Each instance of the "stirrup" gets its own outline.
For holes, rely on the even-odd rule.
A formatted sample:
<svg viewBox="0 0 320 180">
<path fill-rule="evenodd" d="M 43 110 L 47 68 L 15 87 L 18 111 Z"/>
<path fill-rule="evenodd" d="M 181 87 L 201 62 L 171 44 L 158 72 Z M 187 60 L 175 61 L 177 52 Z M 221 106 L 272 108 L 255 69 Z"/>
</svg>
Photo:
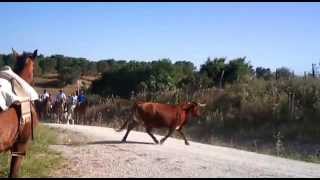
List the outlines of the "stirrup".
<svg viewBox="0 0 320 180">
<path fill-rule="evenodd" d="M 12 151 L 11 156 L 19 157 L 23 157 L 27 154 L 24 152 L 13 152 Z"/>
</svg>

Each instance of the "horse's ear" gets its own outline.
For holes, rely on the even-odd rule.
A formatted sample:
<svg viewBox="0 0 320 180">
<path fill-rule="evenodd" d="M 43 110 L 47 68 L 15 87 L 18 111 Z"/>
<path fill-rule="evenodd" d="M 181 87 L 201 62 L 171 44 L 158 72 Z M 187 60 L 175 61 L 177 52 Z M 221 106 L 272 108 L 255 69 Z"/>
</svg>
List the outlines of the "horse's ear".
<svg viewBox="0 0 320 180">
<path fill-rule="evenodd" d="M 12 48 L 12 52 L 15 59 L 20 55 Z"/>
<path fill-rule="evenodd" d="M 33 53 L 33 61 L 37 56 L 37 48 Z"/>
</svg>

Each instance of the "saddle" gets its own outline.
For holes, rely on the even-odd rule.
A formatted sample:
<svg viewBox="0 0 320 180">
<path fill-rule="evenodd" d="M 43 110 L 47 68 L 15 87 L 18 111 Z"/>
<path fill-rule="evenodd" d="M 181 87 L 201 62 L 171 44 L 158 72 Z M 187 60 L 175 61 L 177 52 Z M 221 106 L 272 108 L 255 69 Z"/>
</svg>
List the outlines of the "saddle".
<svg viewBox="0 0 320 180">
<path fill-rule="evenodd" d="M 17 113 L 20 114 L 19 121 L 18 136 L 19 136 L 23 128 L 26 123 L 31 122 L 31 125 L 33 125 L 32 121 L 31 106 L 31 101 L 36 100 L 38 99 L 38 95 L 34 89 L 26 82 L 16 74 L 13 72 L 9 66 L 5 66 L 0 69 L 0 106 L 3 110 L 7 110 L 11 105 L 17 102 L 21 105 L 17 109 L 21 111 Z M 32 140 L 33 138 L 33 127 L 31 127 L 32 133 Z"/>
<path fill-rule="evenodd" d="M 29 101 L 33 101 L 39 99 L 39 96 L 37 92 L 29 84 L 16 74 L 13 72 L 9 66 L 5 66 L 0 69 L 0 95 L 3 97 L 0 97 L 0 106 L 3 110 L 7 110 L 10 105 L 14 102 L 16 101 L 20 102 Z"/>
</svg>

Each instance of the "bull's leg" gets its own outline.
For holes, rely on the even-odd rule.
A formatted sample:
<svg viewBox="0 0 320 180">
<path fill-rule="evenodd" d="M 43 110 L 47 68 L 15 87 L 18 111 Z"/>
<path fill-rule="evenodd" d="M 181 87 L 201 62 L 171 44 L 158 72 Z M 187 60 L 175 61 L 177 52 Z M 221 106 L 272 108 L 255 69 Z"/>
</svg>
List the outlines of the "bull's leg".
<svg viewBox="0 0 320 180">
<path fill-rule="evenodd" d="M 174 129 L 169 129 L 169 131 L 167 135 L 162 139 L 160 140 L 160 144 L 163 144 L 166 139 L 171 136 L 174 131 Z"/>
<path fill-rule="evenodd" d="M 18 155 L 12 156 L 11 162 L 10 169 L 9 177 L 16 177 L 18 176 L 22 161 L 24 156 L 23 156 L 19 154 Z M 15 143 L 12 149 L 12 152 L 24 153 L 26 152 L 26 148 L 27 144 L 25 143 Z"/>
<path fill-rule="evenodd" d="M 129 133 L 132 129 L 138 125 L 138 123 L 134 121 L 132 121 L 128 126 L 127 132 L 126 133 L 122 140 L 122 142 L 125 142 Z"/>
<path fill-rule="evenodd" d="M 152 132 L 152 129 L 150 128 L 146 128 L 146 132 L 150 135 L 156 144 L 159 144 L 159 142 L 156 138 L 151 132 Z"/>
<path fill-rule="evenodd" d="M 178 130 L 177 130 L 181 136 L 182 136 L 184 140 L 186 145 L 190 145 L 189 144 L 184 134 L 181 130 L 182 129 Z"/>
</svg>

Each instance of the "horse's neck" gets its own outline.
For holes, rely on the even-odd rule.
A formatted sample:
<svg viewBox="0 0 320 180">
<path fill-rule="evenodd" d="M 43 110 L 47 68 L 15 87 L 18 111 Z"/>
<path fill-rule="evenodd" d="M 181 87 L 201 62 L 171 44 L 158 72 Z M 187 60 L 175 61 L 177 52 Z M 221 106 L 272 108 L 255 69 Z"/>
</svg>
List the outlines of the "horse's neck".
<svg viewBox="0 0 320 180">
<path fill-rule="evenodd" d="M 31 85 L 31 81 L 30 83 L 27 78 L 19 74 L 18 75 L 20 78 L 21 76 L 21 80 L 22 79 L 30 85 Z"/>
</svg>

